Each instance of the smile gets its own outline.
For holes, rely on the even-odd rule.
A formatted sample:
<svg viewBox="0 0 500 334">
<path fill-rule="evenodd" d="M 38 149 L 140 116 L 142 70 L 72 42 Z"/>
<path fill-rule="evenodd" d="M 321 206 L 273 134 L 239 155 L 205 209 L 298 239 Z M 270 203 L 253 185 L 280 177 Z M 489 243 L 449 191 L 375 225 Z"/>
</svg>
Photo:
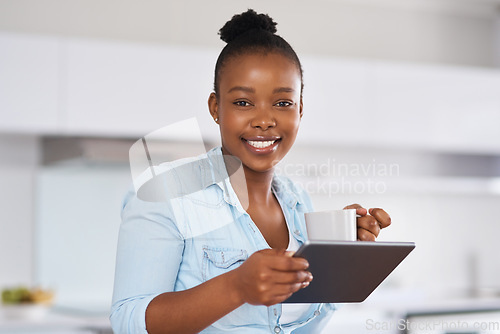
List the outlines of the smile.
<svg viewBox="0 0 500 334">
<path fill-rule="evenodd" d="M 266 141 L 252 141 L 248 140 L 247 142 L 252 146 L 256 148 L 265 148 L 270 146 L 276 142 L 278 140 Z"/>
<path fill-rule="evenodd" d="M 275 136 L 254 136 L 256 137 L 251 137 L 247 139 L 245 138 L 241 138 L 245 145 L 248 150 L 254 154 L 263 155 L 270 154 L 276 151 L 278 146 L 281 142 L 282 138 Z"/>
</svg>

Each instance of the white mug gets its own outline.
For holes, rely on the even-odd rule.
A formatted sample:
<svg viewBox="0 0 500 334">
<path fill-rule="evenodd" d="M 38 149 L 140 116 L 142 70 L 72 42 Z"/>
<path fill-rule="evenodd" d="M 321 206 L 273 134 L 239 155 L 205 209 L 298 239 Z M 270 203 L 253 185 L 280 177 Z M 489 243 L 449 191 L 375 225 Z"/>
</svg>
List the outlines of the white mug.
<svg viewBox="0 0 500 334">
<path fill-rule="evenodd" d="M 357 241 L 356 209 L 346 209 L 344 210 L 332 210 L 326 211 L 305 213 L 306 228 L 307 230 L 309 240 L 345 241 Z"/>
</svg>

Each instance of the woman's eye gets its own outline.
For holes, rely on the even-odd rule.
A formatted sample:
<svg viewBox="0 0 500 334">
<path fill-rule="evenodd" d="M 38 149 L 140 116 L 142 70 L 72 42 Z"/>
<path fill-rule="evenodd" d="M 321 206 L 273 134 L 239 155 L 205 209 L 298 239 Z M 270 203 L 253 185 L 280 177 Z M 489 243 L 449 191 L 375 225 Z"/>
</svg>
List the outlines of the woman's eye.
<svg viewBox="0 0 500 334">
<path fill-rule="evenodd" d="M 240 107 L 244 107 L 249 106 L 251 105 L 246 101 L 238 101 L 234 102 L 234 104 Z"/>
<path fill-rule="evenodd" d="M 279 107 L 287 107 L 292 105 L 292 103 L 287 101 L 281 101 L 276 104 Z"/>
</svg>

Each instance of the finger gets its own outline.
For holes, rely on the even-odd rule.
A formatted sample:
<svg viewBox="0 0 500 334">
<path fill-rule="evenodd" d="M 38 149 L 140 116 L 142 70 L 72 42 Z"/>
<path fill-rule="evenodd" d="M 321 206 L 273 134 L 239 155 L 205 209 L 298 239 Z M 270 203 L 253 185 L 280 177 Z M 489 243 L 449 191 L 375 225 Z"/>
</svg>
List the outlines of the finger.
<svg viewBox="0 0 500 334">
<path fill-rule="evenodd" d="M 357 238 L 361 241 L 375 241 L 376 237 L 373 233 L 362 228 L 358 228 L 357 231 Z"/>
<path fill-rule="evenodd" d="M 356 209 L 356 214 L 361 216 L 365 216 L 368 212 L 367 209 L 363 208 L 361 205 L 357 204 L 352 204 L 345 207 L 344 206 L 344 210 L 347 209 Z"/>
<path fill-rule="evenodd" d="M 289 298 L 297 291 L 301 289 L 305 288 L 310 284 L 308 282 L 304 283 L 292 286 L 289 290 L 291 292 L 276 296 L 272 299 L 273 301 L 271 305 L 267 305 L 270 306 L 279 303 L 281 303 Z"/>
<path fill-rule="evenodd" d="M 381 228 L 383 228 L 388 227 L 391 223 L 391 218 L 387 212 L 380 208 L 371 208 L 369 211 L 372 216 L 377 220 Z"/>
<path fill-rule="evenodd" d="M 291 251 L 287 251 L 286 249 L 272 248 L 266 248 L 268 249 L 263 249 L 256 252 L 260 254 L 260 255 L 264 255 L 264 258 L 267 258 L 268 256 L 273 257 L 292 257 L 295 252 Z"/>
<path fill-rule="evenodd" d="M 372 216 L 365 216 L 357 219 L 357 227 L 359 227 L 364 229 L 370 232 L 376 236 L 374 237 L 378 237 L 380 230 L 381 229 L 378 221 Z"/>
<path fill-rule="evenodd" d="M 272 300 L 278 300 L 278 302 L 282 302 L 290 297 L 292 294 L 305 287 L 303 284 L 299 283 L 294 283 L 296 284 L 288 284 L 276 285 L 273 290 L 273 296 Z"/>
<path fill-rule="evenodd" d="M 263 249 L 256 252 L 259 253 L 261 253 L 265 255 L 278 256 L 284 255 L 289 252 L 284 249 L 274 248 L 265 248 L 267 249 Z"/>
<path fill-rule="evenodd" d="M 308 271 L 300 271 L 290 272 L 278 271 L 274 271 L 270 279 L 272 279 L 274 283 L 279 284 L 289 284 L 309 282 L 312 281 L 313 277 L 311 273 Z"/>
<path fill-rule="evenodd" d="M 289 294 L 293 293 L 303 288 L 304 288 L 304 284 L 300 283 L 293 283 L 289 284 L 276 284 L 273 288 L 273 295 L 276 296 L 285 296 Z"/>
<path fill-rule="evenodd" d="M 356 214 L 360 216 L 366 216 L 368 214 L 368 210 L 364 208 L 357 208 L 356 210 Z"/>
<path fill-rule="evenodd" d="M 342 209 L 356 209 L 361 208 L 363 207 L 359 204 L 355 203 L 356 204 L 352 204 L 345 207 Z"/>
<path fill-rule="evenodd" d="M 309 262 L 305 259 L 300 257 L 278 256 L 274 256 L 271 260 L 269 267 L 272 269 L 280 271 L 299 271 L 306 270 L 309 266 Z"/>
</svg>

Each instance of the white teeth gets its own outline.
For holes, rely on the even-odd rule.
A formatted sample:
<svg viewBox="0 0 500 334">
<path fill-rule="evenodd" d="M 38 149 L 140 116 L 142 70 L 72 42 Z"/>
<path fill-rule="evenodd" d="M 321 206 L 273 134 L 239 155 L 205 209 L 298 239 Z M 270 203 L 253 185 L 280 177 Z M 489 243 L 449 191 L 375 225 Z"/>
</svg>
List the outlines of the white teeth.
<svg viewBox="0 0 500 334">
<path fill-rule="evenodd" d="M 276 140 L 272 141 L 248 141 L 249 144 L 254 147 L 259 148 L 265 148 L 272 145 Z"/>
</svg>

